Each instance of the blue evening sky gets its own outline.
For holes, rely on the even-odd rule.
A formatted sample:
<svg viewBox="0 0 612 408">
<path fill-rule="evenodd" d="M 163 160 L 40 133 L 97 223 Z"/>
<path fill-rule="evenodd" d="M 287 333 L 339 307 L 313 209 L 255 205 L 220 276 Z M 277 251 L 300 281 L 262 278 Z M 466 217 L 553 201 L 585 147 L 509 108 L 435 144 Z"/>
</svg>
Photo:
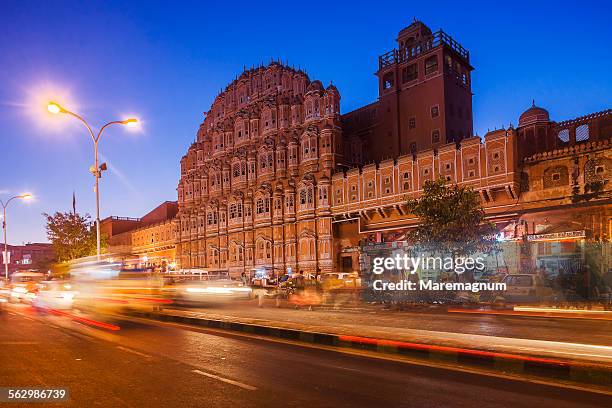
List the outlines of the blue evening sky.
<svg viewBox="0 0 612 408">
<path fill-rule="evenodd" d="M 53 98 L 86 117 L 94 125 L 135 114 L 144 121 L 139 133 L 117 127 L 108 129 L 101 143 L 101 151 L 110 168 L 101 181 L 102 215 L 141 216 L 162 201 L 175 199 L 180 161 L 217 92 L 248 66 L 278 58 L 306 69 L 311 78 L 334 83 L 341 92 L 344 113 L 377 99 L 376 69 L 378 55 L 394 47 L 397 33 L 417 16 L 434 30 L 442 28 L 470 50 L 473 65 L 474 129 L 481 136 L 488 129 L 516 122 L 519 115 L 532 101 L 548 109 L 555 120 L 567 119 L 611 107 L 612 83 L 612 7 L 608 1 L 554 2 L 514 1 L 502 2 L 438 2 L 306 1 L 262 2 L 48 1 L 1 0 L 0 11 L 0 198 L 30 190 L 37 199 L 27 204 L 13 201 L 9 209 L 9 243 L 46 241 L 42 212 L 70 211 L 73 191 L 77 192 L 77 211 L 94 214 L 93 176 L 87 171 L 93 159 L 92 144 L 83 126 L 63 115 L 51 117 L 44 110 L 46 99 Z"/>
</svg>

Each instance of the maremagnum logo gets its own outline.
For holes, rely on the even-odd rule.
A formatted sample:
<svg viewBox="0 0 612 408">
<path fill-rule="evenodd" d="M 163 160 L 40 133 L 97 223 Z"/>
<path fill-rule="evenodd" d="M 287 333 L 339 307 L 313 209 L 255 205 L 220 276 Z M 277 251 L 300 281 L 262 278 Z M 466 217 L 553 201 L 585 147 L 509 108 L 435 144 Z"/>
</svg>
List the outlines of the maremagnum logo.
<svg viewBox="0 0 612 408">
<path fill-rule="evenodd" d="M 451 271 L 460 275 L 468 271 L 482 271 L 485 267 L 484 259 L 480 257 L 447 257 L 421 256 L 413 257 L 403 254 L 392 257 L 377 257 L 373 259 L 372 274 L 381 275 L 386 271 L 405 271 L 413 275 L 418 271 L 437 270 Z M 398 282 L 391 282 L 377 279 L 372 282 L 373 289 L 379 291 L 410 291 L 417 290 L 440 291 L 466 291 L 477 292 L 486 290 L 493 291 L 502 291 L 506 289 L 506 283 L 492 282 L 438 282 L 420 279 L 416 282 L 411 280 L 402 280 Z"/>
</svg>

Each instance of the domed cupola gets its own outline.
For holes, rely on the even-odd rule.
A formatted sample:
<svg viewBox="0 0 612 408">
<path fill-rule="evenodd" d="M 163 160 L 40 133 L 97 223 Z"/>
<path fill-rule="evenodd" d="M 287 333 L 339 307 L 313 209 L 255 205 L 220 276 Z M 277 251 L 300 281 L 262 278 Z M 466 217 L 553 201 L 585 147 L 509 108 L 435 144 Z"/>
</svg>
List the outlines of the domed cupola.
<svg viewBox="0 0 612 408">
<path fill-rule="evenodd" d="M 525 111 L 520 115 L 519 122 L 518 126 L 521 127 L 538 123 L 542 123 L 549 122 L 550 120 L 548 111 L 542 108 L 535 105 L 535 101 L 533 101 L 531 107 Z"/>
<path fill-rule="evenodd" d="M 330 83 L 326 90 L 327 93 L 334 93 L 339 94 L 339 92 L 337 88 L 332 84 Z"/>
<path fill-rule="evenodd" d="M 324 88 L 320 80 L 315 80 L 311 82 L 307 89 L 307 93 L 314 91 L 323 91 Z"/>
</svg>

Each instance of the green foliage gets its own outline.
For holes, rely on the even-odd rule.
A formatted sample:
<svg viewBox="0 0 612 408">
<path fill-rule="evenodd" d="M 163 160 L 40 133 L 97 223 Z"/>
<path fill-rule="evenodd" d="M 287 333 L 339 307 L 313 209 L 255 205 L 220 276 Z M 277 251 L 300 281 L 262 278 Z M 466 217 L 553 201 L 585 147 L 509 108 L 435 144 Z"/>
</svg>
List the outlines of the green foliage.
<svg viewBox="0 0 612 408">
<path fill-rule="evenodd" d="M 469 187 L 453 185 L 447 185 L 443 178 L 433 181 L 428 181 L 424 184 L 422 196 L 417 199 L 410 199 L 407 203 L 409 210 L 421 220 L 419 226 L 412 230 L 409 236 L 414 245 L 424 250 L 438 252 L 456 256 L 465 256 L 479 252 L 486 253 L 496 249 L 496 227 L 485 219 L 485 214 L 479 199 L 479 194 Z"/>
<path fill-rule="evenodd" d="M 54 250 L 57 257 L 57 261 L 64 262 L 86 256 L 96 255 L 96 238 L 95 223 L 91 221 L 91 217 L 87 214 L 83 216 L 77 213 L 67 212 L 56 212 L 52 216 L 46 213 L 43 213 L 47 223 L 46 228 L 48 238 L 52 244 Z"/>
</svg>

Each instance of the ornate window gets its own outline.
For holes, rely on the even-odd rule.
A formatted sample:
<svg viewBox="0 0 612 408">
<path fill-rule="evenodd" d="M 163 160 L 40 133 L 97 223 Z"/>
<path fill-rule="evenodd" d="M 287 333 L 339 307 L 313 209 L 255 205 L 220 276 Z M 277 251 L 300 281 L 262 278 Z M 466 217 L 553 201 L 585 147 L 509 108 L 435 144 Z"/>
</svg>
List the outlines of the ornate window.
<svg viewBox="0 0 612 408">
<path fill-rule="evenodd" d="M 558 132 L 558 139 L 563 143 L 568 143 L 570 139 L 569 132 L 569 130 L 568 129 L 564 129 Z"/>
<path fill-rule="evenodd" d="M 302 156 L 303 160 L 310 159 L 317 159 L 317 135 L 313 133 L 308 133 L 304 135 L 303 134 L 301 142 Z"/>
<path fill-rule="evenodd" d="M 207 213 L 207 225 L 211 226 L 212 225 L 216 225 L 217 223 L 217 212 L 213 210 L 212 210 Z"/>
<path fill-rule="evenodd" d="M 319 189 L 319 202 L 323 205 L 327 205 L 328 201 L 327 202 L 328 198 L 327 187 L 323 186 L 320 186 Z"/>
<path fill-rule="evenodd" d="M 292 195 L 288 195 L 285 199 L 285 204 L 288 212 L 292 212 L 293 211 L 294 203 L 294 196 Z"/>
<path fill-rule="evenodd" d="M 543 180 L 543 185 L 544 189 L 565 186 L 569 185 L 569 175 L 567 167 L 563 166 L 556 166 L 548 168 L 544 171 Z"/>
<path fill-rule="evenodd" d="M 607 180 L 608 176 L 610 161 L 602 157 L 589 159 L 585 164 L 585 184 L 590 184 L 596 182 L 603 182 Z"/>
<path fill-rule="evenodd" d="M 277 152 L 277 169 L 285 169 L 285 152 L 281 150 Z"/>
<path fill-rule="evenodd" d="M 270 200 L 267 196 L 263 198 L 258 198 L 256 201 L 256 214 L 258 215 L 262 215 L 270 212 Z"/>
<path fill-rule="evenodd" d="M 584 141 L 589 140 L 590 135 L 589 134 L 589 128 L 588 124 L 584 124 L 579 126 L 576 128 L 576 142 L 580 142 Z"/>
</svg>

